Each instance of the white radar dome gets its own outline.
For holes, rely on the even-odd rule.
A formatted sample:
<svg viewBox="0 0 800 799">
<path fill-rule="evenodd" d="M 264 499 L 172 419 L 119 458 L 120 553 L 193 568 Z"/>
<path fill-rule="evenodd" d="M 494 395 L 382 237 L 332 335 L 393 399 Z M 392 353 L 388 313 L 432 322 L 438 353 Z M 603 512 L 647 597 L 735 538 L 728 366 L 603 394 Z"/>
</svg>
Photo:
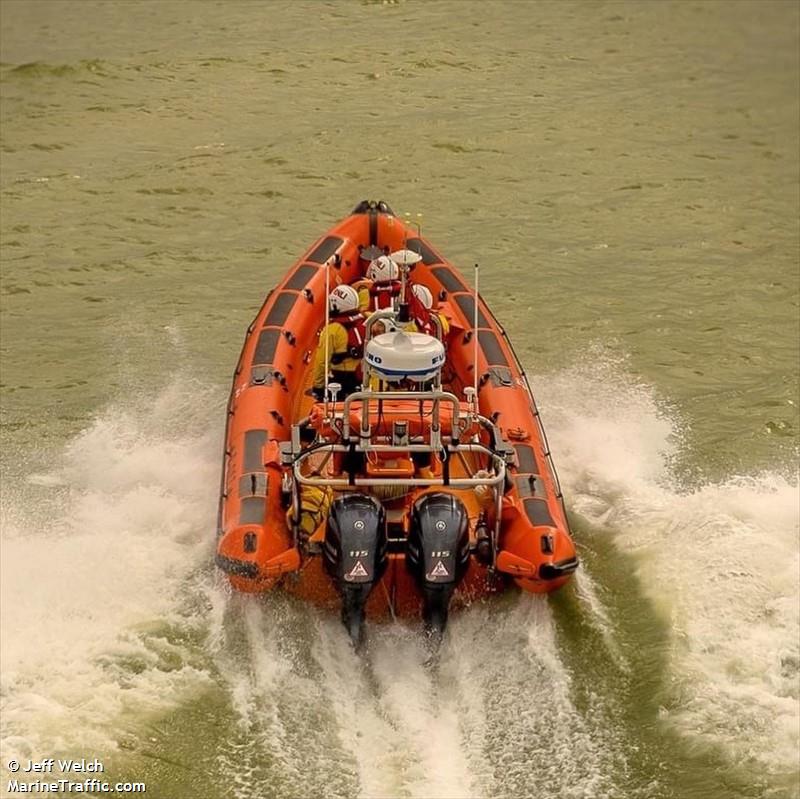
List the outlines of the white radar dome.
<svg viewBox="0 0 800 799">
<path fill-rule="evenodd" d="M 444 364 L 445 356 L 444 346 L 440 340 L 427 334 L 397 331 L 381 334 L 369 340 L 365 349 L 365 358 L 371 369 L 380 377 L 388 382 L 398 382 L 406 378 L 418 381 L 425 381 L 434 378 Z"/>
</svg>

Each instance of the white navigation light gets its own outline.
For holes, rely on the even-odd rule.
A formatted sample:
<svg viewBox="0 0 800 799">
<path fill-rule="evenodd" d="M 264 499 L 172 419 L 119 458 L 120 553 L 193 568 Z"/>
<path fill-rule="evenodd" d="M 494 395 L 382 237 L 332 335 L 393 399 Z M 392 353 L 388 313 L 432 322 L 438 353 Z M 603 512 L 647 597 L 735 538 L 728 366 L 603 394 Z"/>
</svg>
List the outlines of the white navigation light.
<svg viewBox="0 0 800 799">
<path fill-rule="evenodd" d="M 433 379 L 443 366 L 445 358 L 444 346 L 441 341 L 432 336 L 420 333 L 411 333 L 397 331 L 378 335 L 367 343 L 364 356 L 371 369 L 382 379 L 388 382 L 398 382 L 405 379 L 424 381 Z"/>
</svg>

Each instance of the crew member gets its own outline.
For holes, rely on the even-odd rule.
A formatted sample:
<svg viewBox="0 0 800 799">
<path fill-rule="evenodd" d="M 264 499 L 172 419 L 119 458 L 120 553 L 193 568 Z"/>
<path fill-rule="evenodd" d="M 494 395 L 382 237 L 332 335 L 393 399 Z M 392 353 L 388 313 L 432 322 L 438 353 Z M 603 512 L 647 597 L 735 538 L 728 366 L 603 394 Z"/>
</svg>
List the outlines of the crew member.
<svg viewBox="0 0 800 799">
<path fill-rule="evenodd" d="M 385 309 L 394 307 L 401 290 L 401 284 L 399 280 L 399 266 L 389 257 L 383 254 L 371 262 L 367 270 L 366 277 L 372 282 L 368 289 L 362 289 L 362 304 L 365 297 L 368 301 L 368 310 L 372 311 Z"/>
<path fill-rule="evenodd" d="M 433 308 L 434 302 L 432 291 L 422 284 L 413 284 L 412 289 L 411 314 L 412 320 L 406 329 L 434 336 L 438 333 L 436 325 L 433 318 L 434 314 L 440 323 L 442 340 L 446 339 L 449 329 L 449 323 L 446 317 Z"/>
<path fill-rule="evenodd" d="M 360 388 L 361 378 L 361 370 L 365 333 L 365 317 L 358 311 L 359 297 L 355 289 L 348 285 L 340 285 L 329 294 L 330 323 L 322 330 L 314 361 L 312 392 L 318 400 L 323 399 L 326 373 L 330 371 L 332 380 L 341 384 L 340 399 Z"/>
</svg>

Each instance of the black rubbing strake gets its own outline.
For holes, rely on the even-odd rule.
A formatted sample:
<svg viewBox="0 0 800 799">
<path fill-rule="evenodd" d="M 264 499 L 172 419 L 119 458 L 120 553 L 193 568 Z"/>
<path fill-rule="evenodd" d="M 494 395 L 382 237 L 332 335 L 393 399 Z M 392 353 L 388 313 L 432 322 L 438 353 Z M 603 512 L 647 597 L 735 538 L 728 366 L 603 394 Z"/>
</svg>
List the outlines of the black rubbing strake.
<svg viewBox="0 0 800 799">
<path fill-rule="evenodd" d="M 524 501 L 526 513 L 531 523 L 536 526 L 548 526 L 555 527 L 555 524 L 550 513 L 547 503 L 543 500 L 535 499 L 528 499 Z"/>
<path fill-rule="evenodd" d="M 263 329 L 260 334 L 254 355 L 253 364 L 269 364 L 273 362 L 276 349 L 281 336 L 281 330 L 277 328 Z"/>
<path fill-rule="evenodd" d="M 321 264 L 325 263 L 336 251 L 344 242 L 341 238 L 329 236 L 324 239 L 314 250 L 307 259 L 308 261 Z"/>
<path fill-rule="evenodd" d="M 518 472 L 522 474 L 530 473 L 533 474 L 540 474 L 540 472 L 534 451 L 532 447 L 528 445 L 521 445 L 514 445 L 519 463 Z"/>
<path fill-rule="evenodd" d="M 368 227 L 369 225 L 369 244 L 376 247 L 378 243 L 378 212 L 377 207 L 371 207 L 369 210 Z"/>
<path fill-rule="evenodd" d="M 474 316 L 474 297 L 468 293 L 455 296 L 455 300 L 465 317 L 469 326 L 473 326 Z M 484 328 L 489 327 L 490 325 L 479 303 L 478 312 L 478 328 Z"/>
<path fill-rule="evenodd" d="M 256 496 L 242 499 L 240 509 L 240 513 L 239 524 L 263 524 L 265 516 L 265 498 Z"/>
<path fill-rule="evenodd" d="M 299 295 L 292 292 L 285 291 L 278 294 L 264 322 L 264 327 L 271 326 L 283 326 Z"/>
<path fill-rule="evenodd" d="M 243 472 L 254 472 L 263 471 L 264 467 L 263 458 L 263 449 L 267 436 L 267 431 L 263 429 L 249 430 L 245 435 L 245 442 Z"/>
<path fill-rule="evenodd" d="M 318 271 L 320 267 L 310 264 L 303 264 L 294 272 L 285 285 L 283 289 L 297 290 L 301 290 Z"/>
<path fill-rule="evenodd" d="M 252 496 L 266 496 L 267 486 L 267 476 L 263 471 L 259 473 L 251 473 L 242 475 L 239 480 L 239 497 L 242 498 Z"/>
<path fill-rule="evenodd" d="M 443 260 L 433 249 L 419 238 L 411 238 L 406 241 L 405 247 L 410 250 L 419 254 L 422 256 L 422 262 L 427 265 L 441 263 Z"/>
<path fill-rule="evenodd" d="M 435 267 L 430 271 L 450 293 L 467 291 L 466 287 L 456 275 L 447 267 Z"/>
<path fill-rule="evenodd" d="M 508 362 L 503 352 L 496 335 L 491 330 L 479 330 L 478 334 L 480 346 L 486 356 L 488 364 L 493 365 L 497 365 L 508 366 Z"/>
<path fill-rule="evenodd" d="M 515 477 L 515 482 L 520 498 L 534 497 L 542 499 L 546 499 L 546 493 L 544 489 L 544 485 L 540 477 L 535 477 L 532 475 L 525 475 Z"/>
</svg>

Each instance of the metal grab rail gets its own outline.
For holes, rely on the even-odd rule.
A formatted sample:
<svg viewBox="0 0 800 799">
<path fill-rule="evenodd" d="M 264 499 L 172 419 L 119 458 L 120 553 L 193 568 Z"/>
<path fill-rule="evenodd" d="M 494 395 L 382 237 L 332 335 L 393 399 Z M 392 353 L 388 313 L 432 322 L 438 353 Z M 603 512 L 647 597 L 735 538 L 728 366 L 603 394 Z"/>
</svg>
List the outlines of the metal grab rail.
<svg viewBox="0 0 800 799">
<path fill-rule="evenodd" d="M 363 390 L 351 394 L 343 401 L 343 419 L 342 438 L 349 439 L 350 433 L 350 407 L 354 401 L 362 401 L 361 414 L 361 425 L 360 436 L 363 440 L 368 438 L 370 429 L 369 420 L 369 407 L 370 401 L 393 400 L 430 400 L 433 404 L 432 410 L 433 416 L 431 428 L 438 433 L 439 411 L 439 402 L 445 401 L 453 405 L 453 428 L 457 429 L 461 418 L 460 413 L 460 401 L 453 393 L 440 390 L 426 391 L 379 391 Z"/>
<path fill-rule="evenodd" d="M 352 481 L 348 477 L 336 478 L 302 475 L 301 465 L 307 458 L 321 450 L 346 453 L 352 451 L 348 445 L 331 443 L 307 453 L 302 453 L 294 459 L 293 473 L 296 484 L 314 486 L 326 486 L 334 488 L 348 488 L 354 486 L 371 486 L 392 485 L 425 487 L 434 486 L 445 486 L 455 488 L 473 488 L 479 486 L 487 486 L 496 488 L 504 483 L 506 472 L 506 464 L 503 458 L 482 445 L 472 443 L 459 445 L 456 451 L 475 451 L 490 457 L 498 473 L 485 477 L 470 477 L 450 479 L 446 484 L 443 478 L 399 478 L 395 477 L 381 478 L 354 477 Z M 384 452 L 432 451 L 429 447 L 422 445 L 401 446 L 389 445 L 374 445 L 369 451 Z"/>
</svg>

